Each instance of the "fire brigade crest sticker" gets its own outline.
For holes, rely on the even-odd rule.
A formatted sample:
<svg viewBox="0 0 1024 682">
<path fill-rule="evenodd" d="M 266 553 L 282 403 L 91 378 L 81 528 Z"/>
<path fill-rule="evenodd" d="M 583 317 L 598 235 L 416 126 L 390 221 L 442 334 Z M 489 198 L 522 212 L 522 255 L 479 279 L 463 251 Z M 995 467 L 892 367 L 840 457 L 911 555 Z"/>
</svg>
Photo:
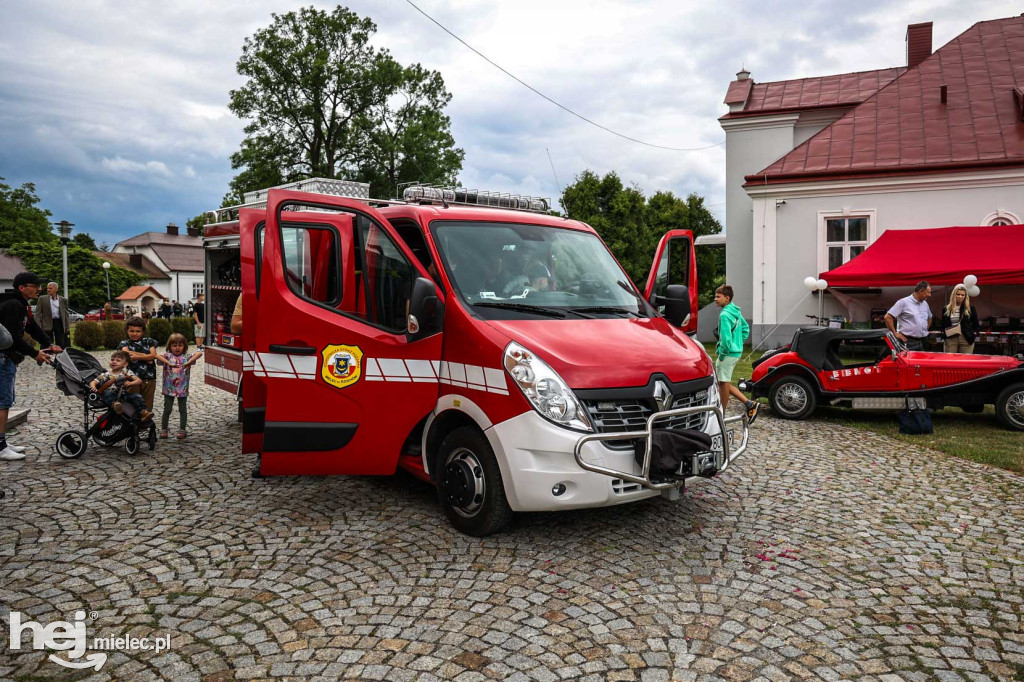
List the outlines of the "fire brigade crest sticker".
<svg viewBox="0 0 1024 682">
<path fill-rule="evenodd" d="M 358 381 L 360 376 L 363 353 L 357 346 L 335 345 L 329 345 L 322 351 L 323 359 L 321 374 L 324 381 L 329 384 L 338 388 L 344 388 Z"/>
</svg>

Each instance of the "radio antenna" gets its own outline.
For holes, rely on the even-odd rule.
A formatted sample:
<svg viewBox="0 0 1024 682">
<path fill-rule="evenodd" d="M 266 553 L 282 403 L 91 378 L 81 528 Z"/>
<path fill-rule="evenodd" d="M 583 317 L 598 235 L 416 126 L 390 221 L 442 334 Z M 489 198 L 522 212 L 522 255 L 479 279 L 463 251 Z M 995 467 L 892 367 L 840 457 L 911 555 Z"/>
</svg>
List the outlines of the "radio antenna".
<svg viewBox="0 0 1024 682">
<path fill-rule="evenodd" d="M 546 146 L 545 150 L 549 159 L 549 163 L 551 167 L 554 179 L 559 190 L 562 206 L 566 213 L 566 217 L 569 218 L 569 213 L 564 201 L 564 191 L 558 179 L 549 149 Z"/>
</svg>

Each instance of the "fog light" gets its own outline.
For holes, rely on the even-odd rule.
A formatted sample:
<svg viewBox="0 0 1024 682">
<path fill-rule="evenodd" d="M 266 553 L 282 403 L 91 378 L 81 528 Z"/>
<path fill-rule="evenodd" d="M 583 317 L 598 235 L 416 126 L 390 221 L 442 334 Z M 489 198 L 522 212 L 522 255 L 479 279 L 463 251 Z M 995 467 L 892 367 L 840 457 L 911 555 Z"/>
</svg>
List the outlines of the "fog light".
<svg viewBox="0 0 1024 682">
<path fill-rule="evenodd" d="M 557 497 L 562 495 L 566 490 L 566 486 L 560 483 L 553 486 L 552 491 L 553 496 Z"/>
</svg>

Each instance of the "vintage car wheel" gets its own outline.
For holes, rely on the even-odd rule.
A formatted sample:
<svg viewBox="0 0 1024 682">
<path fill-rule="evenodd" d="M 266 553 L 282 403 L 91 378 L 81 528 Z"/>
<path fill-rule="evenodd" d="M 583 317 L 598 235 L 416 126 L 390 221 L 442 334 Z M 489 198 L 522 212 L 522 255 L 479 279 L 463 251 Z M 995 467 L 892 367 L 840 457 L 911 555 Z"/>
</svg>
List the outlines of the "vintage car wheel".
<svg viewBox="0 0 1024 682">
<path fill-rule="evenodd" d="M 485 436 L 473 427 L 463 427 L 453 431 L 443 440 L 439 460 L 438 497 L 449 521 L 457 530 L 470 536 L 481 537 L 497 532 L 510 523 L 513 513 L 507 502 L 500 470 L 492 450 Z"/>
<path fill-rule="evenodd" d="M 1007 428 L 1024 432 L 1024 383 L 1017 383 L 1009 386 L 1002 391 L 997 399 L 995 408 L 997 418 L 1001 424 Z"/>
<path fill-rule="evenodd" d="M 789 376 L 778 380 L 772 386 L 769 392 L 769 400 L 772 410 L 783 418 L 796 420 L 803 419 L 811 415 L 815 411 L 817 401 L 815 392 L 810 383 L 802 377 L 796 376 Z"/>
</svg>

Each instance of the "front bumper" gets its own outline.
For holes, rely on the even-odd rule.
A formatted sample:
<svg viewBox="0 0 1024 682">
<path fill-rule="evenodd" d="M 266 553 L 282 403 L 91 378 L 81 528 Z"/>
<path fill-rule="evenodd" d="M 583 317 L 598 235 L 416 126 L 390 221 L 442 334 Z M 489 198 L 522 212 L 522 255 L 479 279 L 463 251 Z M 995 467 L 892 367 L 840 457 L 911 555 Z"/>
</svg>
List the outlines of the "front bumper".
<svg viewBox="0 0 1024 682">
<path fill-rule="evenodd" d="M 707 405 L 682 408 L 655 413 L 648 418 L 645 431 L 591 434 L 578 438 L 573 452 L 577 463 L 584 470 L 637 484 L 648 490 L 657 491 L 681 487 L 685 480 L 684 476 L 667 480 L 654 480 L 650 474 L 651 456 L 651 436 L 658 422 L 673 417 L 708 412 L 714 416 L 721 443 L 721 451 L 693 454 L 688 471 L 693 475 L 709 476 L 727 469 L 729 465 L 745 452 L 748 444 L 749 432 L 746 415 L 726 417 L 718 405 Z M 611 468 L 586 459 L 583 452 L 588 444 L 607 441 L 640 440 L 645 442 L 645 454 L 639 473 Z M 741 425 L 742 437 L 739 448 L 731 449 L 728 426 L 737 423 Z"/>
</svg>

